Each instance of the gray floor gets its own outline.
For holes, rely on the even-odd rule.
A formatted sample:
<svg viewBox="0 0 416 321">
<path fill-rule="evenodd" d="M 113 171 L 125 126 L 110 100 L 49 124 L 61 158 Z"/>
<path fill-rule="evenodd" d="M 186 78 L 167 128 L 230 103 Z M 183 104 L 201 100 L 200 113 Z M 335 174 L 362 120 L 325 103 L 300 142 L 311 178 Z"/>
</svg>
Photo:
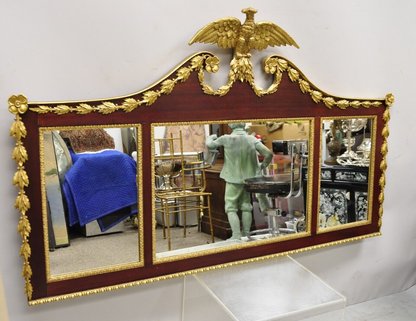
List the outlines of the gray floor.
<svg viewBox="0 0 416 321">
<path fill-rule="evenodd" d="M 358 304 L 347 307 L 345 311 L 345 320 L 361 320 L 359 321 L 370 320 L 384 321 L 391 320 L 416 320 L 416 285 L 406 291 L 396 294 L 384 297 Z"/>
<path fill-rule="evenodd" d="M 90 237 L 86 237 L 76 233 L 71 233 L 71 239 L 70 246 L 56 249 L 49 253 L 50 270 L 51 276 L 113 266 L 121 264 L 139 262 L 139 242 L 137 228 L 133 227 L 130 221 L 126 221 L 123 233 L 115 233 Z M 211 236 L 205 233 L 199 232 L 197 226 L 187 227 L 186 232 L 186 237 L 183 237 L 183 227 L 178 226 L 170 228 L 171 234 L 171 246 L 172 250 L 176 250 L 199 246 L 211 243 Z M 168 247 L 168 240 L 163 238 L 163 230 L 161 226 L 157 226 L 156 231 L 156 252 L 169 254 Z M 223 241 L 215 238 L 215 242 Z"/>
<path fill-rule="evenodd" d="M 405 321 L 416 320 L 416 285 L 407 290 L 393 295 L 387 296 L 346 307 L 342 319 L 339 318 L 339 315 L 335 318 L 336 313 L 329 313 L 311 318 L 307 319 L 307 321 L 333 321 L 337 320 L 352 321 Z"/>
</svg>

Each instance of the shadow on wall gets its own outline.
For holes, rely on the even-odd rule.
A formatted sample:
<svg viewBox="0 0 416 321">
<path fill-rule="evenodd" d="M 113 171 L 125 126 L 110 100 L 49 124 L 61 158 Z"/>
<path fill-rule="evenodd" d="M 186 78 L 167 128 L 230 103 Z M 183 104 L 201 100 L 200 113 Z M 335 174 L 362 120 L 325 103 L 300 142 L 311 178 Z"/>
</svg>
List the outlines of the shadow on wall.
<svg viewBox="0 0 416 321">
<path fill-rule="evenodd" d="M 7 310 L 5 294 L 3 286 L 2 278 L 1 273 L 1 269 L 0 271 L 0 320 L 7 321 L 9 320 Z"/>
</svg>

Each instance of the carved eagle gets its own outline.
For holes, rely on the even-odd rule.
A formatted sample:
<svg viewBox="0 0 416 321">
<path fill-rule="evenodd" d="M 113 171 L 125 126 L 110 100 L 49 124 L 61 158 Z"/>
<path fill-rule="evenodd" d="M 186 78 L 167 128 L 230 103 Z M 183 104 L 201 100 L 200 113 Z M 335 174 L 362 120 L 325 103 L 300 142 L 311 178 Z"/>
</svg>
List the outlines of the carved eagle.
<svg viewBox="0 0 416 321">
<path fill-rule="evenodd" d="M 282 29 L 274 23 L 263 21 L 256 23 L 254 21 L 254 15 L 258 10 L 251 8 L 246 8 L 241 11 L 246 14 L 246 20 L 242 25 L 239 19 L 230 17 L 220 19 L 210 23 L 197 32 L 190 41 L 189 45 L 196 43 L 208 43 L 213 44 L 217 43 L 219 47 L 226 48 L 234 48 L 234 57 L 241 58 L 239 57 L 250 56 L 249 51 L 252 49 L 262 50 L 268 47 L 279 46 L 292 45 L 299 48 L 296 42 Z"/>
</svg>

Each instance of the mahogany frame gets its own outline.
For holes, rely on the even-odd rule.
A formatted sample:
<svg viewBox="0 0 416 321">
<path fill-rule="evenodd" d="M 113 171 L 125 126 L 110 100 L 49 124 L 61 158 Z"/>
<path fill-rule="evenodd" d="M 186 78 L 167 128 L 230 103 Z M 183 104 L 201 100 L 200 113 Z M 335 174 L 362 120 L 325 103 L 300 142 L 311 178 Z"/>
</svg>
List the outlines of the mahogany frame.
<svg viewBox="0 0 416 321">
<path fill-rule="evenodd" d="M 13 154 L 18 170 L 14 182 L 19 191 L 15 206 L 21 214 L 19 229 L 23 242 L 21 254 L 24 260 L 23 275 L 26 281 L 25 291 L 28 295 L 29 304 L 33 305 L 117 289 L 197 273 L 202 271 L 261 260 L 287 254 L 296 253 L 380 235 L 385 181 L 389 110 L 394 98 L 390 93 L 383 99 L 348 99 L 327 94 L 311 84 L 303 74 L 289 61 L 276 92 L 259 97 L 247 82 L 235 82 L 229 92 L 222 96 L 203 93 L 200 76 L 192 66 L 194 57 L 213 57 L 211 53 L 197 53 L 188 58 L 164 78 L 144 90 L 126 96 L 95 100 L 63 102 L 28 102 L 23 95 L 13 96 L 9 99 L 10 111 L 16 116 L 11 133 L 16 140 L 16 147 Z M 283 118 L 314 118 L 314 147 L 319 148 L 321 140 L 321 117 L 360 117 L 375 116 L 377 120 L 375 135 L 374 158 L 372 162 L 374 169 L 372 184 L 373 191 L 372 216 L 367 224 L 317 234 L 317 222 L 319 195 L 320 152 L 314 152 L 311 199 L 312 209 L 309 234 L 301 238 L 290 239 L 249 247 L 232 249 L 211 254 L 154 264 L 152 189 L 154 178 L 150 169 L 152 165 L 151 130 L 152 123 L 230 121 L 237 120 Z M 41 162 L 39 128 L 46 127 L 122 125 L 139 123 L 141 127 L 142 163 L 141 182 L 144 190 L 140 199 L 143 203 L 143 266 L 117 270 L 109 270 L 102 273 L 81 276 L 48 282 L 45 249 L 46 239 L 42 209 L 42 187 L 40 175 Z M 293 81 L 289 69 L 298 71 L 299 77 Z M 190 71 L 189 77 L 180 77 L 184 69 Z M 304 91 L 302 81 L 309 83 L 308 90 Z M 166 84 L 173 82 L 171 90 L 166 90 Z M 321 94 L 321 99 L 316 99 L 317 92 Z"/>
</svg>

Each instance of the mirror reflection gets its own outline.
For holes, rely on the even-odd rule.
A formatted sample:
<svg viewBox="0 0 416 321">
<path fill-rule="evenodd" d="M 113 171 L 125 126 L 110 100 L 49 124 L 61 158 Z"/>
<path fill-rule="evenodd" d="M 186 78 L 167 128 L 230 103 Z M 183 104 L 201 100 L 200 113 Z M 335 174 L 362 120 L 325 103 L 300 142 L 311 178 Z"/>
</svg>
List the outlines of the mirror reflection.
<svg viewBox="0 0 416 321">
<path fill-rule="evenodd" d="M 139 231 L 137 171 L 137 140 L 139 127 L 126 127 L 120 128 L 112 127 L 110 128 L 63 128 L 52 130 L 48 128 L 41 129 L 41 138 L 43 142 L 43 156 L 44 212 L 46 216 L 49 250 L 46 256 L 49 264 L 49 273 L 52 277 L 58 275 L 108 267 L 128 263 L 139 262 Z"/>
<path fill-rule="evenodd" d="M 161 258 L 181 254 L 219 248 L 231 245 L 251 243 L 258 240 L 271 239 L 276 242 L 281 237 L 307 232 L 307 210 L 306 187 L 308 183 L 306 172 L 309 166 L 308 151 L 310 144 L 310 136 L 309 131 L 311 120 L 277 120 L 264 122 L 232 123 L 159 124 L 153 125 L 155 219 L 155 239 L 156 257 Z"/>
<path fill-rule="evenodd" d="M 369 188 L 371 161 L 373 153 L 372 145 L 372 133 L 374 132 L 375 118 L 349 118 L 345 119 L 325 119 L 322 123 L 323 131 L 322 142 L 323 142 L 321 166 L 321 177 L 319 211 L 319 229 L 341 227 L 347 224 L 356 223 L 367 221 L 370 216 L 368 212 L 370 208 L 367 206 L 370 193 Z"/>
</svg>

